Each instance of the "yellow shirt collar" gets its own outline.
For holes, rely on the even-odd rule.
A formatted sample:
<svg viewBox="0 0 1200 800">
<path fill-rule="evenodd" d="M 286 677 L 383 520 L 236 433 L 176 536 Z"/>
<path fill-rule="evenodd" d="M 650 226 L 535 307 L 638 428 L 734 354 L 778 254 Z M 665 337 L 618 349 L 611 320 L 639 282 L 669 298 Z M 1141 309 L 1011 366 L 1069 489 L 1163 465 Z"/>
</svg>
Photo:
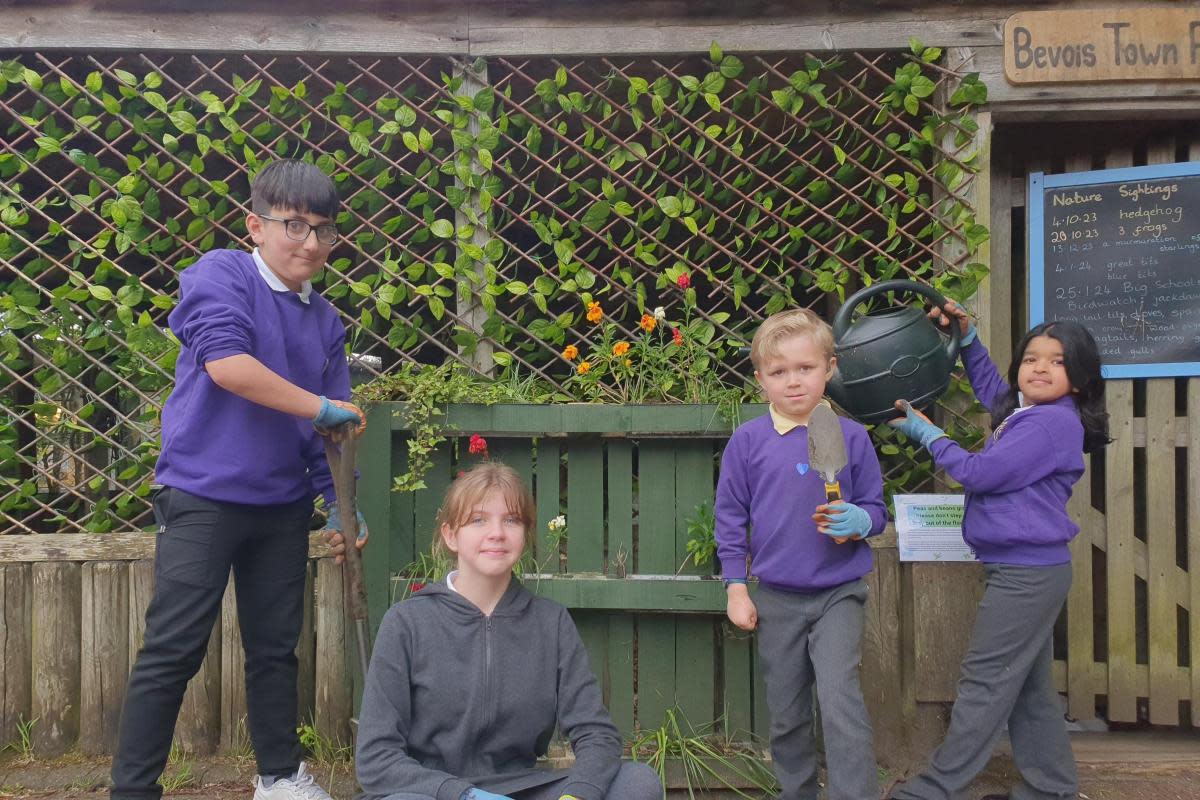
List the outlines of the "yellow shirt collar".
<svg viewBox="0 0 1200 800">
<path fill-rule="evenodd" d="M 775 408 L 773 404 L 769 404 L 769 414 L 774 428 L 778 434 L 784 435 L 797 427 L 806 426 L 784 415 Z M 827 400 L 822 399 L 819 404 L 826 405 L 830 405 Z"/>
</svg>

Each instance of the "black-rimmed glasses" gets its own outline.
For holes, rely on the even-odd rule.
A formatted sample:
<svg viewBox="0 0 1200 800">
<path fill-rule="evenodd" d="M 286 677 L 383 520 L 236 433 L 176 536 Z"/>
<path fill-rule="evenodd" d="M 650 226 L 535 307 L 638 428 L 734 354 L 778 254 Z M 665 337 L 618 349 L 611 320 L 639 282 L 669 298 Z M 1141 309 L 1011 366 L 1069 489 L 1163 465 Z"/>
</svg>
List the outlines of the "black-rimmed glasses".
<svg viewBox="0 0 1200 800">
<path fill-rule="evenodd" d="M 285 233 L 288 238 L 295 241 L 306 241 L 311 231 L 315 231 L 318 242 L 325 245 L 334 245 L 340 236 L 335 225 L 330 223 L 323 223 L 315 226 L 305 220 L 297 218 L 282 218 L 261 214 L 256 215 L 261 219 L 280 222 L 284 224 Z"/>
</svg>

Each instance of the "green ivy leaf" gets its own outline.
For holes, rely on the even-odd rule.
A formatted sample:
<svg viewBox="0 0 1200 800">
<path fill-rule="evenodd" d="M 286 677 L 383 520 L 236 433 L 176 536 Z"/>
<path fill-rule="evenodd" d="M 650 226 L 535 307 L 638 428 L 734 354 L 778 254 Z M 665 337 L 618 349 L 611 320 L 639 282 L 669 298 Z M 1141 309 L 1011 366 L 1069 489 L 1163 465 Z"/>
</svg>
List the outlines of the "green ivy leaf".
<svg viewBox="0 0 1200 800">
<path fill-rule="evenodd" d="M 682 204 L 676 197 L 667 195 L 659 198 L 657 202 L 659 206 L 665 215 L 670 218 L 675 218 L 679 217 L 682 211 Z"/>
<path fill-rule="evenodd" d="M 451 239 L 455 234 L 455 229 L 453 223 L 444 219 L 439 219 L 430 224 L 430 230 L 433 235 L 443 239 Z"/>
</svg>

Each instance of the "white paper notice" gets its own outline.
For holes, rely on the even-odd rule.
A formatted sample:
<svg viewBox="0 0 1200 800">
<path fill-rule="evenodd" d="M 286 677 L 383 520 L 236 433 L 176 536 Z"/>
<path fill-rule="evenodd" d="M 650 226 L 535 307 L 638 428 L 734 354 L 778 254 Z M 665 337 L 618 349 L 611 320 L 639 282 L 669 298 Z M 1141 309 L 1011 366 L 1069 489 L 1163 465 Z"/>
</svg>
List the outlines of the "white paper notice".
<svg viewBox="0 0 1200 800">
<path fill-rule="evenodd" d="M 961 526 L 964 508 L 964 496 L 960 494 L 911 494 L 909 495 L 893 495 L 900 561 L 936 561 L 959 562 L 976 560 L 975 552 L 963 540 Z"/>
</svg>

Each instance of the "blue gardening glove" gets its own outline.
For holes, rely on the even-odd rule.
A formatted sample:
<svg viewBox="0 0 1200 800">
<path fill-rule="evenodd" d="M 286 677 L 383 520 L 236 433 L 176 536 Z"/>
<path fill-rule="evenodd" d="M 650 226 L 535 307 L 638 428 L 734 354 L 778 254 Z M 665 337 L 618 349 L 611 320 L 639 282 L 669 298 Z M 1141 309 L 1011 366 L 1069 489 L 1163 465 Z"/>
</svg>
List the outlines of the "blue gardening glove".
<svg viewBox="0 0 1200 800">
<path fill-rule="evenodd" d="M 869 535 L 872 525 L 872 521 L 867 511 L 855 504 L 843 501 L 839 501 L 832 504 L 821 506 L 817 511 L 823 511 L 828 521 L 819 525 L 819 530 L 826 535 L 836 538 L 861 538 Z"/>
<path fill-rule="evenodd" d="M 977 330 L 973 323 L 968 323 L 967 331 L 960 337 L 960 347 L 965 347 L 975 340 L 977 337 Z"/>
<path fill-rule="evenodd" d="M 922 446 L 928 448 L 934 441 L 947 435 L 944 431 L 932 423 L 924 414 L 912 407 L 907 400 L 897 400 L 896 407 L 907 415 L 901 419 L 895 419 L 888 421 L 888 425 L 901 431 L 909 438 L 920 442 Z"/>
<path fill-rule="evenodd" d="M 513 800 L 510 797 L 489 792 L 476 787 L 472 787 L 464 792 L 460 797 L 460 800 Z"/>
<path fill-rule="evenodd" d="M 329 400 L 326 396 L 320 396 L 321 405 L 317 414 L 313 417 L 312 422 L 315 428 L 322 433 L 346 423 L 352 423 L 360 427 L 365 424 L 365 419 L 360 410 L 348 403 L 341 403 Z"/>
</svg>

